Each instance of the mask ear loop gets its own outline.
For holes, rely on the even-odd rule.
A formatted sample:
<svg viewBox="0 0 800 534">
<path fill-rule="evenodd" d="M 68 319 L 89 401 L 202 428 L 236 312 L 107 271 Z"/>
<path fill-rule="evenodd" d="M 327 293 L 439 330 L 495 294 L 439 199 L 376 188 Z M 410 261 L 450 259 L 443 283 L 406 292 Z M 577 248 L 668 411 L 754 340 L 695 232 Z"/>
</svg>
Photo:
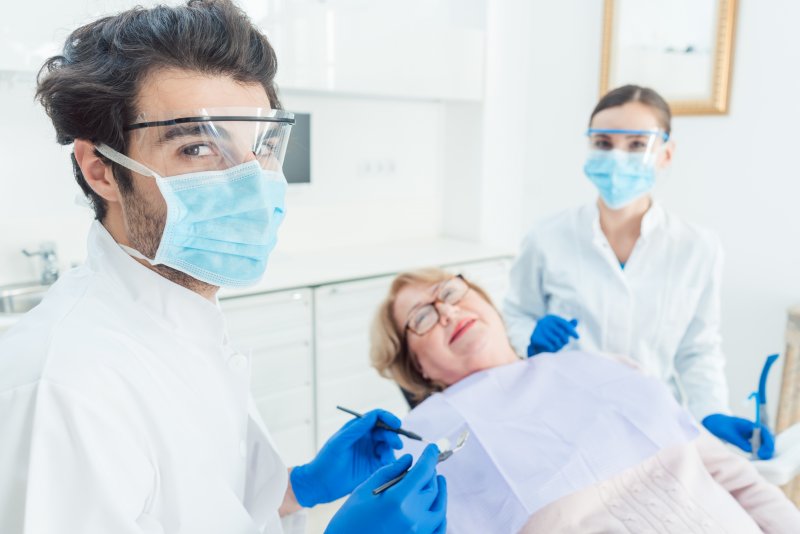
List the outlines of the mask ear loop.
<svg viewBox="0 0 800 534">
<path fill-rule="evenodd" d="M 159 175 L 145 166 L 111 148 L 104 144 L 100 143 L 95 145 L 95 148 L 105 157 L 127 169 L 142 175 L 160 179 Z M 147 257 L 137 250 L 128 246 L 117 243 L 119 247 L 132 257 L 148 262 L 151 265 L 155 265 L 160 264 L 152 259 Z"/>
<path fill-rule="evenodd" d="M 145 176 L 156 178 L 162 178 L 158 174 L 142 164 L 132 159 L 110 147 L 102 143 L 99 143 L 94 146 L 101 154 L 116 163 L 124 167 L 129 170 Z"/>
</svg>

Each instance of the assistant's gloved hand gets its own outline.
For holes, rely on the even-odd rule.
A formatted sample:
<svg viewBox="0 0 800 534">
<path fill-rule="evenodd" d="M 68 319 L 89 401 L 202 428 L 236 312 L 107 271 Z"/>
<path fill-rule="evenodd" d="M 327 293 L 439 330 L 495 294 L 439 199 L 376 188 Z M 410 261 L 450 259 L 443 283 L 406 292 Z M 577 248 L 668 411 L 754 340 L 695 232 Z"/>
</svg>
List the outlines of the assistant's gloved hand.
<svg viewBox="0 0 800 534">
<path fill-rule="evenodd" d="M 378 495 L 373 495 L 372 490 L 399 475 L 411 465 L 411 455 L 405 455 L 395 462 L 382 468 L 356 489 L 335 515 L 326 529 L 324 534 L 347 534 L 367 532 L 378 534 L 446 534 L 446 520 L 447 489 L 444 477 L 435 473 L 439 452 L 435 445 L 428 445 L 416 463 L 400 482 Z"/>
<path fill-rule="evenodd" d="M 556 315 L 546 315 L 538 321 L 530 339 L 530 343 L 527 349 L 528 358 L 542 352 L 557 352 L 569 342 L 569 338 L 579 339 L 579 336 L 575 329 L 579 323 L 577 319 L 568 320 Z"/>
<path fill-rule="evenodd" d="M 750 442 L 756 423 L 743 418 L 721 414 L 713 414 L 703 418 L 702 423 L 706 429 L 717 437 L 740 448 L 746 452 L 752 452 L 752 447 Z M 774 454 L 774 437 L 767 427 L 760 425 L 761 443 L 757 454 L 759 459 L 766 460 L 771 458 Z"/>
<path fill-rule="evenodd" d="M 401 422 L 395 415 L 383 410 L 373 410 L 347 423 L 325 443 L 315 458 L 309 463 L 292 469 L 290 476 L 293 491 L 299 504 L 306 507 L 333 501 L 350 493 L 375 472 L 379 468 L 395 460 L 393 449 L 401 449 L 402 443 L 397 433 L 375 427 L 378 418 L 393 428 L 400 428 Z"/>
</svg>

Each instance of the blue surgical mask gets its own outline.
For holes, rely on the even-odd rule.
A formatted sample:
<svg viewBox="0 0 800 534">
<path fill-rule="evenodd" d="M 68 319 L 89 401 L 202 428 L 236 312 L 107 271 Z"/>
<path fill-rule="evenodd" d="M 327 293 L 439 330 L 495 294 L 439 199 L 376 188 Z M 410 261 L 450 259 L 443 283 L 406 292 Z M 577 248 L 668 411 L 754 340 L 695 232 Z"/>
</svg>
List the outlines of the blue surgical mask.
<svg viewBox="0 0 800 534">
<path fill-rule="evenodd" d="M 214 286 L 229 287 L 244 287 L 258 282 L 265 272 L 268 258 L 276 243 L 278 229 L 284 219 L 287 184 L 282 172 L 262 169 L 258 161 L 251 161 L 225 170 L 196 172 L 168 177 L 161 177 L 140 164 L 104 145 L 99 145 L 98 149 L 103 155 L 130 169 L 143 174 L 151 173 L 167 205 L 166 222 L 156 254 L 152 259 L 129 247 L 123 247 L 129 254 L 155 265 L 166 265 Z"/>
<path fill-rule="evenodd" d="M 621 209 L 651 191 L 655 183 L 655 168 L 653 154 L 630 152 L 615 149 L 606 151 L 602 150 L 591 151 L 584 166 L 584 172 L 589 179 L 597 188 L 604 203 L 611 209 Z"/>
</svg>

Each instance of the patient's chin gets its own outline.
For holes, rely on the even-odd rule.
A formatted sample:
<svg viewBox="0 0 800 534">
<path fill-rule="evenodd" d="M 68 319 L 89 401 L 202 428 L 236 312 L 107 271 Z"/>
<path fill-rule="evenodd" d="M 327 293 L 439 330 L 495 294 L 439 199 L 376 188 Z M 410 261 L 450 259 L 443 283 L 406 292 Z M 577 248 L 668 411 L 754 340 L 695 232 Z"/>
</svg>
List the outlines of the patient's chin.
<svg viewBox="0 0 800 534">
<path fill-rule="evenodd" d="M 459 355 L 473 355 L 477 353 L 485 347 L 487 342 L 486 327 L 480 320 L 476 321 L 468 328 L 456 339 L 450 344 L 450 350 Z"/>
</svg>

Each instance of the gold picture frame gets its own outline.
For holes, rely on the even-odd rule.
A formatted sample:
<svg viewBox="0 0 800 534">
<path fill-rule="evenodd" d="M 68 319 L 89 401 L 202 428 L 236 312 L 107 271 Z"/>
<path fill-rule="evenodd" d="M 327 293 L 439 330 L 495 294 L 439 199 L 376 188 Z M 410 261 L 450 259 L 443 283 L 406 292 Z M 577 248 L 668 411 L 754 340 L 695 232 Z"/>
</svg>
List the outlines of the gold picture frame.
<svg viewBox="0 0 800 534">
<path fill-rule="evenodd" d="M 612 88 L 630 83 L 651 87 L 665 97 L 675 115 L 728 114 L 737 8 L 738 0 L 604 0 L 604 18 L 600 81 L 600 96 Z M 685 85 L 678 88 L 678 78 Z M 670 21 L 677 23 L 670 28 Z"/>
</svg>

